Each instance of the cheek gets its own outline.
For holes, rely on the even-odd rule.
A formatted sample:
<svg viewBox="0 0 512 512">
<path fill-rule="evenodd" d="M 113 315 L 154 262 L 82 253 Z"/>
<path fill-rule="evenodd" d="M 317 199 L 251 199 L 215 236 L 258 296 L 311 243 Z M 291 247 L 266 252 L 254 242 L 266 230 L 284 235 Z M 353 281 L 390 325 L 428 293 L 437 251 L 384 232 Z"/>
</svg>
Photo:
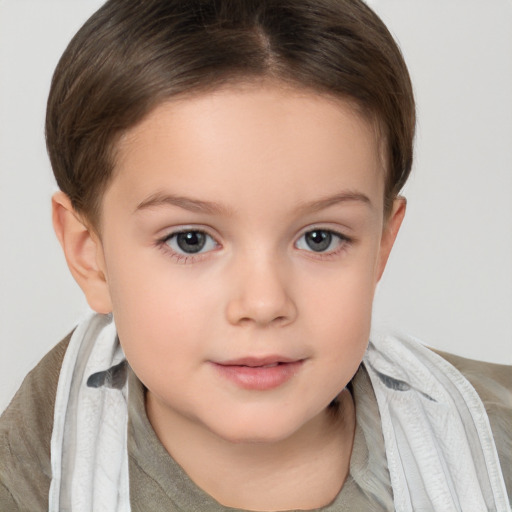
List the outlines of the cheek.
<svg viewBox="0 0 512 512">
<path fill-rule="evenodd" d="M 128 360 L 136 372 L 144 382 L 144 375 L 156 373 L 163 377 L 170 371 L 170 367 L 184 366 L 195 359 L 185 356 L 196 351 L 203 341 L 205 336 L 206 311 L 210 312 L 213 306 L 210 294 L 200 292 L 201 279 L 183 279 L 178 273 L 172 274 L 168 268 L 162 268 L 154 263 L 148 264 L 141 258 L 132 257 L 128 261 L 118 258 L 116 267 L 109 275 L 109 286 L 112 298 L 113 312 L 120 340 Z"/>
<path fill-rule="evenodd" d="M 361 257 L 356 264 L 342 266 L 330 272 L 328 279 L 324 276 L 321 280 L 313 275 L 304 280 L 304 288 L 301 294 L 301 309 L 307 316 L 308 336 L 322 341 L 329 358 L 329 365 L 356 369 L 363 355 L 369 338 L 375 282 L 373 267 L 373 259 Z"/>
<path fill-rule="evenodd" d="M 329 359 L 329 364 L 334 368 L 342 368 L 350 373 L 349 379 L 352 375 L 351 368 L 355 371 L 362 358 L 368 342 L 370 331 L 372 306 L 371 293 L 364 294 L 357 288 L 351 295 L 348 286 L 343 292 L 338 294 L 337 298 L 324 304 L 322 318 L 318 329 L 326 343 L 325 353 Z"/>
<path fill-rule="evenodd" d="M 151 247 L 144 248 L 134 247 L 130 249 L 129 244 L 120 243 L 118 249 L 110 255 L 113 264 L 109 270 L 109 287 L 115 314 L 124 321 L 134 323 L 136 328 L 140 324 L 146 328 L 157 329 L 160 324 L 164 328 L 169 323 L 180 324 L 172 320 L 178 318 L 185 318 L 194 312 L 193 305 L 202 301 L 204 294 L 198 293 L 201 286 L 201 280 L 194 278 L 193 273 L 171 261 L 159 253 L 157 248 Z M 124 256 L 129 253 L 129 257 Z M 168 318 L 169 322 L 164 321 Z"/>
<path fill-rule="evenodd" d="M 326 325 L 338 325 L 342 322 L 348 328 L 365 323 L 370 318 L 376 283 L 375 271 L 376 251 L 359 252 L 345 262 L 318 270 L 303 268 L 301 277 L 302 289 L 298 295 L 303 298 L 302 302 L 304 310 L 309 310 L 320 319 L 326 319 Z"/>
</svg>

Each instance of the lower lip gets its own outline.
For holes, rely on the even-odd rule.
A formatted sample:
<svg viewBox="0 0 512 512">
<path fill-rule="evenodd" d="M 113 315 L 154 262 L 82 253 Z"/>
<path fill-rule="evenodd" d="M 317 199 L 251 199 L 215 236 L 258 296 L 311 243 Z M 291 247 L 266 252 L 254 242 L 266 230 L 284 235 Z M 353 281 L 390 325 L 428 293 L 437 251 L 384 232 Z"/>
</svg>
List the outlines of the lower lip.
<svg viewBox="0 0 512 512">
<path fill-rule="evenodd" d="M 295 361 L 297 362 L 284 363 L 269 367 L 255 367 L 231 365 L 223 365 L 214 363 L 216 370 L 225 378 L 234 383 L 238 386 L 245 389 L 262 391 L 276 388 L 284 384 L 297 374 L 304 361 Z"/>
</svg>

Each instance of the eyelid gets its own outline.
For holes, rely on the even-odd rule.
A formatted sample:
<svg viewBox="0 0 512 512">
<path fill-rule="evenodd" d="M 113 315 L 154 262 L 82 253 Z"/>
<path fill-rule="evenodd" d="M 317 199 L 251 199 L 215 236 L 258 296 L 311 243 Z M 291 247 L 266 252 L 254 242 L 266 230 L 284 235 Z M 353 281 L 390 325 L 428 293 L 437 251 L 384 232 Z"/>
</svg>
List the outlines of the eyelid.
<svg viewBox="0 0 512 512">
<path fill-rule="evenodd" d="M 302 231 L 295 241 L 294 246 L 298 249 L 320 258 L 325 258 L 336 255 L 354 241 L 353 238 L 347 235 L 338 229 L 330 227 L 318 225 L 312 225 L 302 230 Z M 318 231 L 328 232 L 339 240 L 338 246 L 334 249 L 323 251 L 315 251 L 310 248 L 304 248 L 298 247 L 299 241 L 309 233 L 313 232 Z"/>
<path fill-rule="evenodd" d="M 352 236 L 348 235 L 344 230 L 338 227 L 332 227 L 331 225 L 317 224 L 313 224 L 300 230 L 299 236 L 296 238 L 298 239 L 308 233 L 315 231 L 322 231 L 329 232 L 343 239 L 348 240 L 352 240 Z"/>
<path fill-rule="evenodd" d="M 181 233 L 194 232 L 199 232 L 209 236 L 217 241 L 219 237 L 217 233 L 211 228 L 202 224 L 201 225 L 187 224 L 177 225 L 158 230 L 162 234 L 157 236 L 159 240 L 163 241 Z"/>
<path fill-rule="evenodd" d="M 180 263 L 186 263 L 198 261 L 207 256 L 222 245 L 217 241 L 217 237 L 209 232 L 210 231 L 202 226 L 185 225 L 167 229 L 165 234 L 158 238 L 156 245 L 166 253 Z M 193 232 L 201 233 L 213 241 L 215 246 L 205 251 L 201 250 L 195 253 L 188 253 L 181 250 L 177 250 L 169 245 L 169 241 L 181 234 Z"/>
</svg>

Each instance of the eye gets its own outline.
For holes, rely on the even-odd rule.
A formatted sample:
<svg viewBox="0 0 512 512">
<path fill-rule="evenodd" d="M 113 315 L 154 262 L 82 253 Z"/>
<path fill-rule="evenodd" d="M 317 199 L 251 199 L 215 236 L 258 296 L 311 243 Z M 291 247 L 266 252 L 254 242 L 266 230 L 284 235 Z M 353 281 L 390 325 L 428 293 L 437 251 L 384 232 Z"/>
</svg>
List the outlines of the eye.
<svg viewBox="0 0 512 512">
<path fill-rule="evenodd" d="M 217 243 L 211 236 L 204 232 L 196 230 L 190 230 L 174 233 L 166 238 L 165 242 L 174 252 L 181 254 L 196 254 L 213 250 L 217 247 Z"/>
<path fill-rule="evenodd" d="M 313 229 L 303 234 L 296 243 L 296 248 L 319 253 L 330 252 L 335 252 L 343 243 L 348 241 L 348 238 L 340 234 L 330 230 L 322 229 Z"/>
</svg>

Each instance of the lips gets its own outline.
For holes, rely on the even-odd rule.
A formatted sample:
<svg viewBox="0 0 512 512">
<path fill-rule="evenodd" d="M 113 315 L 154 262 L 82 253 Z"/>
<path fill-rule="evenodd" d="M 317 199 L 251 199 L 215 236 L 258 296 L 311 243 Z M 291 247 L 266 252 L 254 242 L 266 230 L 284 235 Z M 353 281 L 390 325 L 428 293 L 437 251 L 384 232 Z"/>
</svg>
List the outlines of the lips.
<svg viewBox="0 0 512 512">
<path fill-rule="evenodd" d="M 257 357 L 248 357 L 217 363 L 226 366 L 243 366 L 256 368 L 257 367 L 262 367 L 275 366 L 281 364 L 285 364 L 297 362 L 299 360 L 277 355 L 271 355 L 273 356 Z"/>
<path fill-rule="evenodd" d="M 296 375 L 300 370 L 304 361 L 303 359 L 293 359 L 286 357 L 273 355 L 265 357 L 248 357 L 220 362 L 212 363 L 219 375 L 237 386 L 248 390 L 263 391 L 268 390 L 282 386 Z"/>
</svg>

